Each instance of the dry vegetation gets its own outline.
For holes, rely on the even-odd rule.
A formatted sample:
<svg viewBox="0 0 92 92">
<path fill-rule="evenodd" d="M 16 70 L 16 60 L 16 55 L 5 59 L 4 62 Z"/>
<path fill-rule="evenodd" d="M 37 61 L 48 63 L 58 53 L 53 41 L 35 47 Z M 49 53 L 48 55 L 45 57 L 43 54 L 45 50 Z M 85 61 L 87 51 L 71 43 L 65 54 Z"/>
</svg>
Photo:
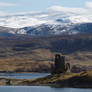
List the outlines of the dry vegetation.
<svg viewBox="0 0 92 92">
<path fill-rule="evenodd" d="M 2 37 L 0 35 L 0 71 L 3 72 L 50 72 L 51 68 L 51 66 L 54 62 L 54 57 L 55 53 L 63 53 L 66 57 L 66 62 L 70 62 L 72 67 L 73 66 L 76 65 L 78 69 L 79 68 L 81 69 L 79 70 L 87 69 L 91 70 L 92 68 L 92 35 L 80 35 L 76 36 L 77 35 L 73 36 L 59 36 L 43 38 L 37 38 L 26 36 L 28 37 L 24 36 L 22 37 L 18 36 Z"/>
<path fill-rule="evenodd" d="M 11 86 L 9 85 L 14 86 L 46 86 L 61 87 L 71 87 L 76 88 L 74 87 L 81 88 L 92 88 L 92 71 L 84 71 L 86 72 L 74 73 L 65 73 L 50 75 L 46 76 L 46 77 L 34 79 L 16 79 L 4 78 L 0 78 L 0 85 L 5 86 L 3 85 L 7 85 Z"/>
<path fill-rule="evenodd" d="M 58 74 L 54 75 L 50 75 L 46 77 L 42 78 L 40 78 L 33 80 L 26 80 L 22 81 L 23 82 L 19 84 L 23 85 L 27 85 L 31 86 L 36 85 L 42 85 L 40 86 L 47 85 L 57 87 L 76 87 L 80 88 L 78 87 L 85 88 L 92 88 L 92 71 L 85 71 L 87 72 L 76 73 L 78 74 L 68 73 Z"/>
</svg>

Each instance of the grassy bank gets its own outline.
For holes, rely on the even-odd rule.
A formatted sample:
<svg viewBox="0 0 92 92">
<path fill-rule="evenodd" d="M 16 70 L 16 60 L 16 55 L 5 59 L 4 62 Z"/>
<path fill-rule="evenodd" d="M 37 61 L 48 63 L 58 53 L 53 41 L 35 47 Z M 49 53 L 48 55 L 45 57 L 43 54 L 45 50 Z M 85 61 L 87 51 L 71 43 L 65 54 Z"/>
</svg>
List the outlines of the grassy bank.
<svg viewBox="0 0 92 92">
<path fill-rule="evenodd" d="M 21 83 L 21 84 L 26 85 L 32 86 L 35 85 L 39 85 L 43 86 L 44 85 L 48 86 L 48 85 L 56 87 L 73 87 L 88 88 L 92 88 L 92 71 L 85 71 L 87 72 L 76 73 L 78 74 L 70 73 L 59 74 L 51 75 L 47 76 L 47 77 L 35 79 L 36 80 L 26 80 Z"/>
<path fill-rule="evenodd" d="M 0 78 L 0 85 L 2 85 L 3 87 L 3 85 L 18 86 L 46 86 L 61 87 L 66 87 L 81 88 L 92 88 L 92 71 L 85 71 L 87 72 L 76 73 L 78 74 L 70 73 L 58 74 L 46 76 L 46 77 L 36 79 L 32 80 L 34 79 L 30 80 L 32 79 L 26 79 L 28 80 L 24 79 L 16 79 L 4 78 Z M 10 84 L 8 82 L 9 80 Z"/>
</svg>

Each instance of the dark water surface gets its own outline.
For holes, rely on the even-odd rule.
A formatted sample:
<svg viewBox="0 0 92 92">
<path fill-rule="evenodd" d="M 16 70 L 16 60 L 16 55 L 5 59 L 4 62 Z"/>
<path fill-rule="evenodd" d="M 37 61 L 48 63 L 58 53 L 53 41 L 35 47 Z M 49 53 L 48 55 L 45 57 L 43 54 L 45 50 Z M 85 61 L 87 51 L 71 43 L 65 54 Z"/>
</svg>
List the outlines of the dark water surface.
<svg viewBox="0 0 92 92">
<path fill-rule="evenodd" d="M 0 92 L 92 92 L 92 90 L 90 89 L 83 89 L 69 88 L 53 88 L 45 86 L 18 86 L 20 87 L 16 86 L 15 87 L 13 86 L 8 87 L 10 86 L 8 86 L 4 87 L 6 86 L 1 86 L 0 88 Z"/>
<path fill-rule="evenodd" d="M 49 73 L 17 73 L 13 74 L 7 73 L 0 73 L 0 78 L 10 78 L 23 79 L 31 79 L 43 77 L 49 75 Z"/>
</svg>

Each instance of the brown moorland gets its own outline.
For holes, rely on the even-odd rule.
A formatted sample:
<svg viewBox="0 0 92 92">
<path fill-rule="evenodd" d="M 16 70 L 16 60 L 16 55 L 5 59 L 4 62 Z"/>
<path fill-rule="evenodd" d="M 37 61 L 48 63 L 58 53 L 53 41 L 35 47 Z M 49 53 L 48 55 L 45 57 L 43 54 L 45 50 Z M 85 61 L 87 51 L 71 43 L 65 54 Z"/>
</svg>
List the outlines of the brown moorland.
<svg viewBox="0 0 92 92">
<path fill-rule="evenodd" d="M 54 55 L 57 53 L 61 53 L 66 56 L 66 62 L 67 62 L 71 63 L 72 67 L 71 67 L 72 72 L 79 72 L 82 70 L 91 70 L 92 68 L 92 35 L 86 34 L 82 35 L 78 35 L 62 36 L 42 37 L 38 37 L 22 36 L 8 36 L 10 37 L 4 36 L 0 36 L 0 72 L 50 72 L 51 68 L 51 64 L 52 66 L 54 62 Z"/>
</svg>

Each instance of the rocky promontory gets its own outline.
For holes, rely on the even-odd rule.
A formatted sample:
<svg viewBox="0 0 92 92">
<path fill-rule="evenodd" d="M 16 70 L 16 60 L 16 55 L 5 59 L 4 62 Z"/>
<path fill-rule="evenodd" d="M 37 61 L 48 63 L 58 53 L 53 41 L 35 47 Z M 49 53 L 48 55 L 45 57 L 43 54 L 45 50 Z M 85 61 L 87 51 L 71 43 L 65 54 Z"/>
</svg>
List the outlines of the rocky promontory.
<svg viewBox="0 0 92 92">
<path fill-rule="evenodd" d="M 4 78 L 0 78 L 0 85 L 3 86 L 46 86 L 61 87 L 67 87 L 82 88 L 92 88 L 92 70 L 88 71 L 84 71 L 79 73 L 72 73 L 70 69 L 71 69 L 70 64 L 65 62 L 65 56 L 59 55 L 61 54 L 56 54 L 55 57 L 55 63 L 53 67 L 52 66 L 51 74 L 47 76 L 42 78 L 32 79 L 20 79 Z"/>
</svg>

